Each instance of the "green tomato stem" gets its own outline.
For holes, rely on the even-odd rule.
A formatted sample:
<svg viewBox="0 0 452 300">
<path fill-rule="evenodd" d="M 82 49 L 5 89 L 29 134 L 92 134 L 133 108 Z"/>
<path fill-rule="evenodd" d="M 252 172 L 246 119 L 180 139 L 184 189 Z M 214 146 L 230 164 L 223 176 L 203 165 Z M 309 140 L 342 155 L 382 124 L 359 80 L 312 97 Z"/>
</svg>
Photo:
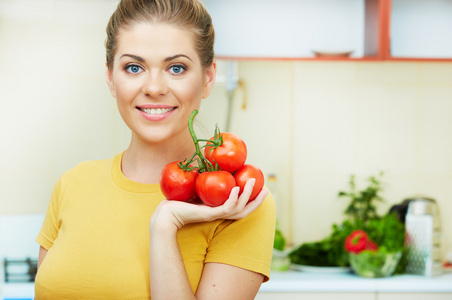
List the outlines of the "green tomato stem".
<svg viewBox="0 0 452 300">
<path fill-rule="evenodd" d="M 194 119 L 198 112 L 197 110 L 194 110 L 190 116 L 188 124 L 188 128 L 195 146 L 195 153 L 189 161 L 193 161 L 196 156 L 198 159 L 198 171 L 199 173 L 211 171 L 215 169 L 211 162 L 207 160 L 203 154 L 199 145 L 199 141 L 205 141 L 207 140 L 198 139 L 195 132 L 193 128 L 193 123 Z"/>
</svg>

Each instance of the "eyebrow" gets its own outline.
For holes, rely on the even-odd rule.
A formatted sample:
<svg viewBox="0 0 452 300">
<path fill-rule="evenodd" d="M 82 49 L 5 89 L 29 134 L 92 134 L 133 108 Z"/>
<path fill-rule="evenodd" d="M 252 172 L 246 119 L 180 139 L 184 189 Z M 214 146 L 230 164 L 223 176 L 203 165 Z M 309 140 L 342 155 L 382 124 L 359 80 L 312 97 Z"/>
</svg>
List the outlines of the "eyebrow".
<svg viewBox="0 0 452 300">
<path fill-rule="evenodd" d="M 167 57 L 164 61 L 166 62 L 176 59 L 180 57 L 184 57 L 190 60 L 191 62 L 192 60 L 192 59 L 186 55 L 182 54 L 178 54 L 173 56 Z"/>
<path fill-rule="evenodd" d="M 145 60 L 142 58 L 138 56 L 130 54 L 123 54 L 120 58 L 127 56 L 125 57 L 130 57 L 140 62 L 144 62 Z"/>
<path fill-rule="evenodd" d="M 192 61 L 192 60 L 189 56 L 182 54 L 176 54 L 176 55 L 165 58 L 164 61 L 167 62 L 171 61 L 180 57 L 184 57 Z M 142 62 L 146 62 L 145 61 L 142 57 L 130 54 L 124 54 L 119 58 L 126 57 L 130 57 L 138 61 L 144 63 Z"/>
</svg>

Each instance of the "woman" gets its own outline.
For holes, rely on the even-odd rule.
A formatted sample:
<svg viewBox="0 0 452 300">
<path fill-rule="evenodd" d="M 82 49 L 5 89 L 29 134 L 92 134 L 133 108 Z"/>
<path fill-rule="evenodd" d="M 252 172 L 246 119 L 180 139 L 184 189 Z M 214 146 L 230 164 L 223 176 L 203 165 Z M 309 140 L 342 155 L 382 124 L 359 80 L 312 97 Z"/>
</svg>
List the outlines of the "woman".
<svg viewBox="0 0 452 300">
<path fill-rule="evenodd" d="M 164 199 L 159 187 L 159 176 L 164 166 L 172 161 L 185 159 L 194 153 L 194 146 L 187 127 L 189 116 L 210 93 L 214 84 L 216 69 L 213 52 L 214 31 L 209 14 L 198 0 L 122 0 L 107 26 L 107 63 L 106 80 L 123 119 L 133 133 L 128 149 L 111 159 L 84 162 L 62 175 L 56 184 L 42 228 L 37 238 L 40 245 L 39 266 L 35 287 L 36 299 L 253 299 L 263 281 L 268 280 L 269 276 L 275 221 L 274 200 L 264 188 L 255 200 L 247 204 L 255 179 L 250 179 L 240 197 L 238 187 L 234 188 L 225 204 L 219 207 L 209 207 Z"/>
</svg>

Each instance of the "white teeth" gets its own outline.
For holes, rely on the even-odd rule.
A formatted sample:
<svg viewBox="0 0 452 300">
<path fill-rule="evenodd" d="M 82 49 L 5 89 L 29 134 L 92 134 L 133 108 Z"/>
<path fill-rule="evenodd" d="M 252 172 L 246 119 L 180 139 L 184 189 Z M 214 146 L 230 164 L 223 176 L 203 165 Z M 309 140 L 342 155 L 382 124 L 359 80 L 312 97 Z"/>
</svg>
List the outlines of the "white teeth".
<svg viewBox="0 0 452 300">
<path fill-rule="evenodd" d="M 153 109 L 155 108 L 149 109 L 150 108 L 146 108 L 144 109 L 140 109 L 146 113 L 153 115 L 156 115 L 165 113 L 173 109 L 171 108 L 161 108 Z"/>
</svg>

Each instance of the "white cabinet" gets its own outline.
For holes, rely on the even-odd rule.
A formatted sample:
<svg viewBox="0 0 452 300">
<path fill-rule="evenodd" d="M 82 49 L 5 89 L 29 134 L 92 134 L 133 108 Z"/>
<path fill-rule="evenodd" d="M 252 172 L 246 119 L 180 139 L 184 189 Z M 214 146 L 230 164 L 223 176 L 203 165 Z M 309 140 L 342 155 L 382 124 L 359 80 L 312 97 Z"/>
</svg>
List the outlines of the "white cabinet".
<svg viewBox="0 0 452 300">
<path fill-rule="evenodd" d="M 366 19 L 365 0 L 280 0 L 276 1 L 266 0 L 204 0 L 205 4 L 212 17 L 216 33 L 215 50 L 218 57 L 250 57 L 281 58 L 314 57 L 313 50 L 334 51 L 342 51 L 353 50 L 352 57 L 362 57 L 364 53 Z"/>
<path fill-rule="evenodd" d="M 380 293 L 376 292 L 356 293 L 348 293 L 340 292 L 334 293 L 330 292 L 326 293 L 325 292 L 309 293 L 305 292 L 293 293 L 285 293 L 282 292 L 278 293 L 259 293 L 255 299 L 258 300 L 300 300 L 304 299 L 311 300 L 352 300 L 356 299 L 363 300 L 452 300 L 452 293 Z"/>
<path fill-rule="evenodd" d="M 452 298 L 452 293 L 378 293 L 378 298 L 375 299 L 377 300 L 451 300 Z"/>
<path fill-rule="evenodd" d="M 272 272 L 270 281 L 263 284 L 256 298 L 258 300 L 292 300 L 296 299 L 319 300 L 352 300 L 356 299 L 363 300 L 452 300 L 452 273 L 446 273 L 439 276 L 431 277 L 427 277 L 415 275 L 400 275 L 384 278 L 362 278 L 350 273 L 325 273 L 286 271 L 288 272 Z"/>
<path fill-rule="evenodd" d="M 349 59 L 356 60 L 437 60 L 452 61 L 452 0 L 277 0 L 203 0 L 212 17 L 216 33 L 215 50 L 217 57 L 228 59 L 249 59 L 326 59 L 322 57 L 315 57 L 313 50 L 337 52 L 353 51 Z"/>
<path fill-rule="evenodd" d="M 256 300 L 299 300 L 303 299 L 310 300 L 351 300 L 355 299 L 364 300 L 376 300 L 376 293 L 344 293 L 339 293 L 261 293 L 257 295 Z"/>
</svg>

